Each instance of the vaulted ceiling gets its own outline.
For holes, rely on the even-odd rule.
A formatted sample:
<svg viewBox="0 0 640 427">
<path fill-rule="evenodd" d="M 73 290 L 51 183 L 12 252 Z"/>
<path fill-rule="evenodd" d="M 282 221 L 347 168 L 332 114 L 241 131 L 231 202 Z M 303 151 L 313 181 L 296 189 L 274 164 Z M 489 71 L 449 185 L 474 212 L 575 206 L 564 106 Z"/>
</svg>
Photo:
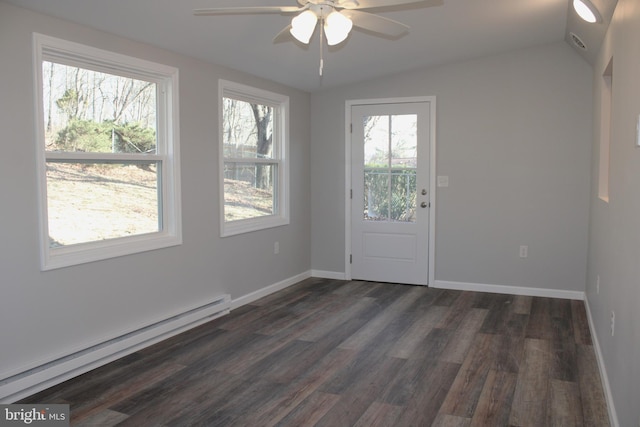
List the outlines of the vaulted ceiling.
<svg viewBox="0 0 640 427">
<path fill-rule="evenodd" d="M 409 33 L 397 39 L 386 38 L 355 28 L 345 42 L 330 48 L 324 47 L 324 74 L 319 76 L 320 42 L 317 28 L 309 45 L 304 45 L 289 37 L 274 43 L 273 38 L 290 23 L 292 15 L 277 14 L 255 15 L 193 16 L 193 9 L 223 6 L 297 6 L 297 0 L 1 0 L 14 4 L 210 62 L 246 72 L 310 92 L 422 67 L 435 66 L 527 47 L 566 40 L 588 61 L 592 63 L 601 43 L 617 0 L 591 0 L 603 16 L 604 22 L 597 24 L 585 24 L 575 14 L 569 0 L 428 0 L 422 3 L 368 10 L 409 25 Z M 587 46 L 586 50 L 575 46 L 573 32 Z"/>
</svg>

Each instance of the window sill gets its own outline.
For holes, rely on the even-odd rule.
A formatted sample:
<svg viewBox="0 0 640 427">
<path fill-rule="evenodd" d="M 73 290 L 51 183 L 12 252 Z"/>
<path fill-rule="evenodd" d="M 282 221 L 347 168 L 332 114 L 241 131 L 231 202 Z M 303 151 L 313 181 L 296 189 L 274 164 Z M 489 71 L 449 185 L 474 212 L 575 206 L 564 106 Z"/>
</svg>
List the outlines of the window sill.
<svg viewBox="0 0 640 427">
<path fill-rule="evenodd" d="M 221 237 L 225 237 L 271 228 L 288 225 L 290 219 L 278 216 L 268 216 L 270 217 L 255 218 L 243 220 L 239 220 L 221 224 Z"/>
<path fill-rule="evenodd" d="M 45 271 L 124 256 L 142 252 L 165 248 L 182 244 L 182 238 L 178 235 L 172 235 L 164 233 L 155 233 L 151 234 L 120 238 L 103 241 L 71 245 L 66 247 L 51 248 L 47 248 L 42 257 L 41 271 Z"/>
</svg>

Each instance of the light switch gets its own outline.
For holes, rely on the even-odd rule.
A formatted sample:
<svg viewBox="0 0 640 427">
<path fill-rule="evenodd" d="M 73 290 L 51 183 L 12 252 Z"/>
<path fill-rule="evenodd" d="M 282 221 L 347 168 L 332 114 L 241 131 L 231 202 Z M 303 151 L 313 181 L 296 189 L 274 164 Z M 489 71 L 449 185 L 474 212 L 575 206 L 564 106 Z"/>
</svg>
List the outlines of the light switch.
<svg viewBox="0 0 640 427">
<path fill-rule="evenodd" d="M 448 176 L 437 176 L 437 186 L 440 187 L 448 187 L 449 185 L 449 180 Z"/>
</svg>

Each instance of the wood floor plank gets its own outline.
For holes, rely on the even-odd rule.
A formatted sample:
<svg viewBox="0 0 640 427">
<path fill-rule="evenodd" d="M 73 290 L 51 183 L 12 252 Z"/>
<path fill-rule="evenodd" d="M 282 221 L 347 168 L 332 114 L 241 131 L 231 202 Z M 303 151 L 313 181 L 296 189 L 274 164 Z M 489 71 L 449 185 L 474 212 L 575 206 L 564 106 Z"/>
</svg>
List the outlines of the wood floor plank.
<svg viewBox="0 0 640 427">
<path fill-rule="evenodd" d="M 551 339 L 551 299 L 548 298 L 534 297 L 532 301 L 531 311 L 525 334 L 525 338 L 542 339 Z"/>
<path fill-rule="evenodd" d="M 349 369 L 341 371 L 337 374 L 349 378 L 348 383 L 343 382 L 343 378 L 331 380 L 326 387 L 321 387 L 320 391 L 328 391 L 336 388 L 341 398 L 334 406 L 335 410 L 330 411 L 319 421 L 318 426 L 326 426 L 331 427 L 341 425 L 355 425 L 373 402 L 379 401 L 391 384 L 406 360 L 382 357 L 374 362 L 373 358 L 360 359 L 362 366 L 349 365 Z M 375 368 L 377 374 L 373 377 L 366 373 Z"/>
<path fill-rule="evenodd" d="M 277 424 L 323 384 L 331 378 L 355 357 L 356 351 L 349 350 L 335 349 L 320 360 L 306 373 L 292 382 L 278 395 L 274 395 L 270 401 L 266 402 L 263 406 L 254 408 L 254 410 L 245 415 L 244 421 L 246 426 L 255 426 L 259 425 L 267 427 L 273 426 Z"/>
<path fill-rule="evenodd" d="M 356 427 L 387 427 L 395 425 L 396 420 L 398 419 L 403 409 L 401 406 L 392 405 L 378 402 L 374 402 L 369 407 L 353 426 Z"/>
<path fill-rule="evenodd" d="M 387 327 L 392 321 L 400 315 L 406 313 L 408 308 L 423 291 L 418 287 L 412 287 L 406 292 L 381 311 L 361 328 L 339 345 L 340 348 L 347 349 L 362 349 L 379 335 L 380 331 Z"/>
<path fill-rule="evenodd" d="M 318 296 L 310 293 L 305 297 L 283 308 L 283 316 L 278 319 L 273 319 L 255 326 L 257 326 L 256 332 L 265 335 L 274 335 L 286 330 L 292 330 L 299 323 L 306 319 L 314 317 L 320 311 L 336 303 L 339 297 L 334 295 L 324 295 Z"/>
<path fill-rule="evenodd" d="M 453 415 L 467 418 L 471 418 L 474 413 L 488 374 L 493 364 L 493 356 L 496 345 L 496 336 L 488 334 L 477 334 L 471 347 L 452 385 L 447 394 L 446 399 L 443 404 L 441 410 L 443 414 Z"/>
<path fill-rule="evenodd" d="M 110 381 L 104 383 L 112 385 L 107 389 L 103 388 L 98 395 L 92 389 L 93 395 L 83 395 L 84 402 L 74 403 L 72 412 L 71 421 L 75 423 L 89 418 L 119 403 L 133 395 L 143 390 L 147 389 L 184 369 L 185 365 L 179 365 L 172 363 L 168 363 L 143 370 L 136 375 L 130 377 L 123 381 Z M 80 400 L 75 397 L 74 401 Z M 99 405 L 95 403 L 99 401 Z"/>
<path fill-rule="evenodd" d="M 458 291 L 451 294 L 456 297 L 450 301 L 448 299 L 447 302 L 450 302 L 449 309 L 446 315 L 437 326 L 438 328 L 453 329 L 457 329 L 468 311 L 472 309 L 476 304 L 476 301 L 482 297 L 479 294 L 465 291 Z"/>
<path fill-rule="evenodd" d="M 309 396 L 297 406 L 295 410 L 291 412 L 276 425 L 280 426 L 314 426 L 341 400 L 341 396 L 333 394 L 320 392 L 316 391 Z"/>
<path fill-rule="evenodd" d="M 354 280 L 347 282 L 343 286 L 335 288 L 330 294 L 341 297 L 352 298 L 360 298 L 365 296 L 371 291 L 372 287 L 372 282 Z"/>
<path fill-rule="evenodd" d="M 484 309 L 474 308 L 469 311 L 463 319 L 440 356 L 442 360 L 461 364 L 464 362 L 467 352 L 472 345 L 476 335 L 482 326 L 484 321 L 487 316 L 488 310 Z"/>
<path fill-rule="evenodd" d="M 579 384 L 581 396 L 583 415 L 584 426 L 593 427 L 599 426 L 606 427 L 610 425 L 605 399 L 595 353 L 592 346 L 584 345 L 578 345 L 577 350 Z"/>
<path fill-rule="evenodd" d="M 471 422 L 469 418 L 460 417 L 456 416 L 443 414 L 439 414 L 430 427 L 469 427 Z"/>
<path fill-rule="evenodd" d="M 572 382 L 550 379 L 550 387 L 548 407 L 549 408 L 548 415 L 547 425 L 553 426 L 574 427 L 584 426 L 582 410 L 581 412 L 582 405 L 580 397 L 579 384 Z"/>
<path fill-rule="evenodd" d="M 576 344 L 592 345 L 592 342 L 589 325 L 584 301 L 572 300 L 571 303 L 571 311 Z"/>
<path fill-rule="evenodd" d="M 166 426 L 338 426 L 516 426 L 561 425 L 608 426 L 608 414 L 583 302 L 579 301 L 438 289 L 405 285 L 310 278 L 237 309 L 226 315 L 22 400 L 20 403 L 70 403 L 73 425 Z"/>
<path fill-rule="evenodd" d="M 536 339 L 525 339 L 525 353 L 523 365 L 518 374 L 517 381 L 511 408 L 509 423 L 513 426 L 542 426 L 546 425 L 549 381 L 550 357 L 551 350 L 549 341 Z"/>
<path fill-rule="evenodd" d="M 503 333 L 497 336 L 497 347 L 495 353 L 495 358 L 494 369 L 507 372 L 518 373 L 524 357 L 524 342 L 525 344 L 524 332 L 528 322 L 528 316 L 511 312 L 507 318 L 503 328 Z"/>
<path fill-rule="evenodd" d="M 396 424 L 398 426 L 430 426 L 435 420 L 439 413 L 440 408 L 446 397 L 447 393 L 459 371 L 460 365 L 447 362 L 438 362 L 434 369 L 429 369 L 429 375 L 416 391 L 406 404 L 405 409 L 402 413 Z"/>
<path fill-rule="evenodd" d="M 349 302 L 348 304 L 340 305 L 336 311 L 327 310 L 322 313 L 323 317 L 304 333 L 297 338 L 308 341 L 316 341 L 337 329 L 344 323 L 350 319 L 368 311 L 369 312 L 377 308 L 377 302 L 375 298 L 367 297 L 359 298 L 355 303 Z"/>
<path fill-rule="evenodd" d="M 528 315 L 530 314 L 533 297 L 529 296 L 517 295 L 513 297 L 512 309 L 513 313 L 517 314 Z"/>
<path fill-rule="evenodd" d="M 512 401 L 517 379 L 517 375 L 509 372 L 494 370 L 489 371 L 470 424 L 473 427 L 496 426 L 504 426 L 508 425 Z"/>
<path fill-rule="evenodd" d="M 386 403 L 405 406 L 412 400 L 428 394 L 427 388 L 434 386 L 443 381 L 439 376 L 442 370 L 449 372 L 458 370 L 461 365 L 440 361 L 439 356 L 451 336 L 452 330 L 433 329 L 422 342 L 421 347 L 429 350 L 424 352 L 416 351 L 421 356 L 409 358 L 399 371 L 388 389 L 380 400 Z"/>
<path fill-rule="evenodd" d="M 104 410 L 96 414 L 81 421 L 72 423 L 74 427 L 110 427 L 118 425 L 126 419 L 128 415 L 119 413 L 111 410 Z"/>
<path fill-rule="evenodd" d="M 200 413 L 199 409 L 205 401 L 207 406 L 215 408 L 222 404 L 244 386 L 246 380 L 241 376 L 217 371 L 214 369 L 200 375 L 197 371 L 192 371 L 189 376 L 172 377 L 110 408 L 116 411 L 130 416 L 121 423 L 122 427 L 139 427 L 151 422 L 164 422 L 184 415 L 186 423 L 190 414 L 196 415 Z"/>
<path fill-rule="evenodd" d="M 396 342 L 388 352 L 388 356 L 407 359 L 421 355 L 417 348 L 426 338 L 432 330 L 440 321 L 447 311 L 448 307 L 438 306 L 433 306 L 431 309 L 418 313 L 414 322 Z"/>
<path fill-rule="evenodd" d="M 577 381 L 578 369 L 576 347 L 573 331 L 571 315 L 569 311 L 566 317 L 554 317 L 551 319 L 552 335 L 552 339 L 550 340 L 552 352 L 550 378 L 565 381 L 569 381 L 573 382 Z"/>
</svg>

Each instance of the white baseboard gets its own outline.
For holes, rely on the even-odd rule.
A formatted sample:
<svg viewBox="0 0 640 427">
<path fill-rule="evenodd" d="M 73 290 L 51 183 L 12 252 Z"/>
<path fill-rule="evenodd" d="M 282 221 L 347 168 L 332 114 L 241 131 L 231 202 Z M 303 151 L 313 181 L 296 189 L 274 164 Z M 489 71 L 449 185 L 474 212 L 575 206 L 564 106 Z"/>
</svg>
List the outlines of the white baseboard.
<svg viewBox="0 0 640 427">
<path fill-rule="evenodd" d="M 311 277 L 311 273 L 309 270 L 279 282 L 232 300 L 231 305 L 232 310 L 250 303 L 275 292 L 286 288 L 294 284 Z"/>
<path fill-rule="evenodd" d="M 608 410 L 610 423 L 612 427 L 619 427 L 619 423 L 616 412 L 612 393 L 601 349 L 596 331 L 589 304 L 589 299 L 585 295 L 585 306 L 590 330 L 599 370 Z"/>
<path fill-rule="evenodd" d="M 324 270 L 311 270 L 311 276 L 313 277 L 329 279 L 336 280 L 345 280 L 346 276 L 344 272 L 322 271 Z"/>
<path fill-rule="evenodd" d="M 550 289 L 513 286 L 484 284 L 436 280 L 429 286 L 434 288 L 445 289 L 470 291 L 517 295 L 544 297 L 578 300 L 584 300 L 586 293 L 579 291 L 573 291 Z"/>
<path fill-rule="evenodd" d="M 9 372 L 4 373 L 0 378 L 0 403 L 11 403 L 89 371 L 168 338 L 195 327 L 228 313 L 230 305 L 230 295 L 222 295 L 214 300 L 182 311 L 155 321 L 96 341 L 80 348 L 72 349 L 67 352 L 37 363 Z"/>
</svg>

